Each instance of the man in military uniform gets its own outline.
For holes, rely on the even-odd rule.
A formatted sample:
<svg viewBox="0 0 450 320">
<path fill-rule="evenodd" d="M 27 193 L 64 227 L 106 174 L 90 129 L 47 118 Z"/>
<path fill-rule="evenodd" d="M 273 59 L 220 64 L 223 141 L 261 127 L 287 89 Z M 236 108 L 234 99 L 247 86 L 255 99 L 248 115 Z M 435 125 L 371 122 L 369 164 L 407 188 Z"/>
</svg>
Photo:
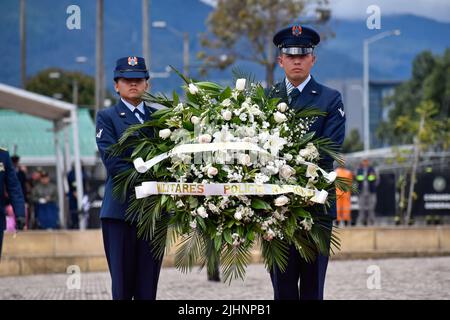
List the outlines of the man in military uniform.
<svg viewBox="0 0 450 320">
<path fill-rule="evenodd" d="M 131 157 L 132 149 L 120 157 L 113 157 L 108 154 L 108 148 L 117 142 L 125 130 L 131 125 L 138 124 L 150 119 L 152 109 L 145 105 L 141 99 L 142 94 L 147 90 L 149 74 L 144 59 L 140 57 L 125 57 L 118 59 L 114 73 L 115 89 L 120 96 L 120 101 L 115 105 L 98 112 L 96 122 L 96 139 L 98 148 L 107 173 L 105 192 L 100 213 L 105 251 L 112 280 L 112 293 L 113 299 L 155 299 L 161 264 L 161 260 L 154 257 L 151 245 L 147 242 L 137 237 L 136 224 L 125 220 L 125 216 L 128 205 L 128 199 L 123 202 L 113 197 L 113 178 L 119 173 L 132 167 L 132 163 L 124 159 Z"/>
<path fill-rule="evenodd" d="M 329 138 L 340 147 L 343 143 L 345 131 L 345 113 L 340 93 L 315 81 L 310 72 L 316 61 L 314 49 L 320 41 L 319 33 L 310 28 L 298 25 L 279 30 L 273 38 L 273 42 L 280 51 L 278 59 L 279 66 L 284 69 L 285 79 L 281 82 L 276 84 L 267 91 L 269 97 L 278 97 L 292 108 L 301 109 L 308 107 L 314 107 L 326 112 L 325 116 L 318 117 L 309 130 L 315 132 L 315 137 L 322 137 Z M 275 300 L 286 299 L 323 299 L 323 291 L 328 260 L 327 256 L 319 255 L 314 262 L 308 263 L 301 258 L 295 247 L 291 244 L 289 251 L 288 264 L 284 273 L 277 268 L 271 271 L 271 278 L 274 291 Z M 336 206 L 333 202 L 331 207 L 326 210 L 323 206 L 314 208 L 318 213 L 336 219 Z M 321 155 L 320 166 L 327 171 L 333 170 L 333 160 L 330 156 Z M 331 236 L 332 221 L 323 223 L 330 231 Z"/>
<path fill-rule="evenodd" d="M 16 218 L 16 224 L 18 229 L 22 229 L 25 222 L 25 203 L 22 189 L 11 160 L 9 153 L 4 149 L 0 148 L 0 258 L 1 258 L 3 235 L 6 224 L 5 209 L 6 191 L 13 208 Z"/>
</svg>

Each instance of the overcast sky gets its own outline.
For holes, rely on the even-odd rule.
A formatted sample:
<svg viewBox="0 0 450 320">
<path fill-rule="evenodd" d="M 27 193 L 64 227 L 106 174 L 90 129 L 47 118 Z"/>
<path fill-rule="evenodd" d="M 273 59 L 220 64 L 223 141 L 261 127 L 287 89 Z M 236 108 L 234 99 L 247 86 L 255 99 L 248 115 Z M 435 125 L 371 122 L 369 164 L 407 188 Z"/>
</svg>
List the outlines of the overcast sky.
<svg viewBox="0 0 450 320">
<path fill-rule="evenodd" d="M 330 4 L 329 4 L 334 16 L 340 18 L 364 19 L 367 18 L 366 10 L 369 5 L 375 5 L 379 6 L 381 10 L 381 14 L 414 14 L 419 16 L 423 16 L 440 21 L 446 22 L 450 22 L 450 0 L 329 0 Z M 200 1 L 213 5 L 218 1 L 216 0 L 200 0 Z"/>
</svg>

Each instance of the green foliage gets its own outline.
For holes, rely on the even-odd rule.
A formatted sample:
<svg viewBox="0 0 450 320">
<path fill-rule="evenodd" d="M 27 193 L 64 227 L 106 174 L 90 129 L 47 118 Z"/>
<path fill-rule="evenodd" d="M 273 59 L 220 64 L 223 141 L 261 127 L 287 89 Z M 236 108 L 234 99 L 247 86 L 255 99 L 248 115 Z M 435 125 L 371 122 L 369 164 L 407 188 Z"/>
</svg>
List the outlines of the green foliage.
<svg viewBox="0 0 450 320">
<path fill-rule="evenodd" d="M 353 152 L 362 151 L 364 147 L 360 137 L 359 132 L 357 129 L 352 129 L 347 137 L 346 137 L 342 146 L 342 152 L 345 153 L 349 153 Z"/>
<path fill-rule="evenodd" d="M 26 86 L 26 90 L 52 97 L 56 94 L 61 94 L 61 100 L 71 103 L 73 102 L 73 90 L 74 80 L 76 80 L 78 84 L 78 105 L 83 106 L 87 106 L 93 108 L 95 104 L 95 79 L 92 77 L 82 73 L 69 71 L 57 68 L 49 68 L 41 71 L 27 81 Z M 113 103 L 116 98 L 108 91 L 106 98 L 111 99 Z M 59 74 L 58 78 L 51 78 L 49 74 Z"/>
<path fill-rule="evenodd" d="M 411 144 L 417 131 L 420 118 L 418 107 L 425 103 L 434 105 L 434 109 L 428 118 L 428 122 L 438 126 L 435 130 L 427 131 L 428 138 L 428 142 L 439 148 L 444 149 L 448 148 L 450 143 L 450 126 L 449 122 L 450 114 L 450 49 L 447 49 L 442 56 L 435 56 L 429 51 L 425 51 L 418 55 L 413 62 L 412 78 L 396 88 L 394 95 L 386 100 L 386 103 L 393 106 L 389 113 L 389 120 L 381 124 L 377 130 L 377 134 L 380 139 L 393 145 L 398 144 Z"/>
</svg>

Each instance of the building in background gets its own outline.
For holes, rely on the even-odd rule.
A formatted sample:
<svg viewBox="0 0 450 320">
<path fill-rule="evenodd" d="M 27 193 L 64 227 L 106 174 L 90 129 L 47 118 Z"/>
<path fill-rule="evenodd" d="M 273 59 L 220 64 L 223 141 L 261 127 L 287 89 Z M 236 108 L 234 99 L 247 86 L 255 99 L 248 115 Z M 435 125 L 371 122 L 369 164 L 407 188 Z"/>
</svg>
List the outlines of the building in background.
<svg viewBox="0 0 450 320">
<path fill-rule="evenodd" d="M 331 87 L 337 90 L 341 93 L 345 109 L 347 122 L 346 123 L 346 137 L 353 130 L 357 130 L 362 140 L 363 136 L 364 117 L 363 112 L 363 90 L 362 79 L 334 79 L 326 81 L 326 85 Z M 389 146 L 380 142 L 376 135 L 377 129 L 381 121 L 388 121 L 388 115 L 393 106 L 391 105 L 384 105 L 386 98 L 394 94 L 395 87 L 403 82 L 395 80 L 374 80 L 369 82 L 369 108 L 370 112 L 369 117 L 370 145 L 371 149 L 379 148 Z"/>
</svg>

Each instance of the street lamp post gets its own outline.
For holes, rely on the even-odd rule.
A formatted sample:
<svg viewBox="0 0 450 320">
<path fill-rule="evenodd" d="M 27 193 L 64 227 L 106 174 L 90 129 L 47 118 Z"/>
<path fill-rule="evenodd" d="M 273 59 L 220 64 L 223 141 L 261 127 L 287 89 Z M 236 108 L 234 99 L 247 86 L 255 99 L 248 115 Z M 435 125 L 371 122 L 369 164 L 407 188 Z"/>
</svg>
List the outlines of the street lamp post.
<svg viewBox="0 0 450 320">
<path fill-rule="evenodd" d="M 370 136 L 369 113 L 369 44 L 379 40 L 388 36 L 394 35 L 396 36 L 400 35 L 400 30 L 396 29 L 380 33 L 364 40 L 363 45 L 363 62 L 364 66 L 363 75 L 363 101 L 364 123 L 364 130 L 363 134 L 364 146 L 364 151 L 366 152 L 370 150 Z"/>
<path fill-rule="evenodd" d="M 189 44 L 189 33 L 187 32 L 181 32 L 172 27 L 168 25 L 167 25 L 166 21 L 154 21 L 151 25 L 155 28 L 166 28 L 171 32 L 177 36 L 182 38 L 183 40 L 183 73 L 186 78 L 188 78 L 189 74 L 190 49 Z"/>
<path fill-rule="evenodd" d="M 82 200 L 84 193 L 82 179 L 82 171 L 80 159 L 81 158 L 79 146 L 78 127 L 78 118 L 77 114 L 78 104 L 78 81 L 75 74 L 74 76 L 73 91 L 73 103 L 77 109 L 71 112 L 70 121 L 72 125 L 73 137 L 74 164 L 76 184 L 77 184 L 77 205 L 79 211 L 82 207 Z M 68 148 L 68 129 L 66 125 L 64 133 L 66 145 L 66 173 L 65 178 L 70 170 L 71 159 L 70 158 L 70 151 Z M 78 64 L 86 63 L 87 59 L 85 56 L 77 56 L 75 60 Z"/>
</svg>

